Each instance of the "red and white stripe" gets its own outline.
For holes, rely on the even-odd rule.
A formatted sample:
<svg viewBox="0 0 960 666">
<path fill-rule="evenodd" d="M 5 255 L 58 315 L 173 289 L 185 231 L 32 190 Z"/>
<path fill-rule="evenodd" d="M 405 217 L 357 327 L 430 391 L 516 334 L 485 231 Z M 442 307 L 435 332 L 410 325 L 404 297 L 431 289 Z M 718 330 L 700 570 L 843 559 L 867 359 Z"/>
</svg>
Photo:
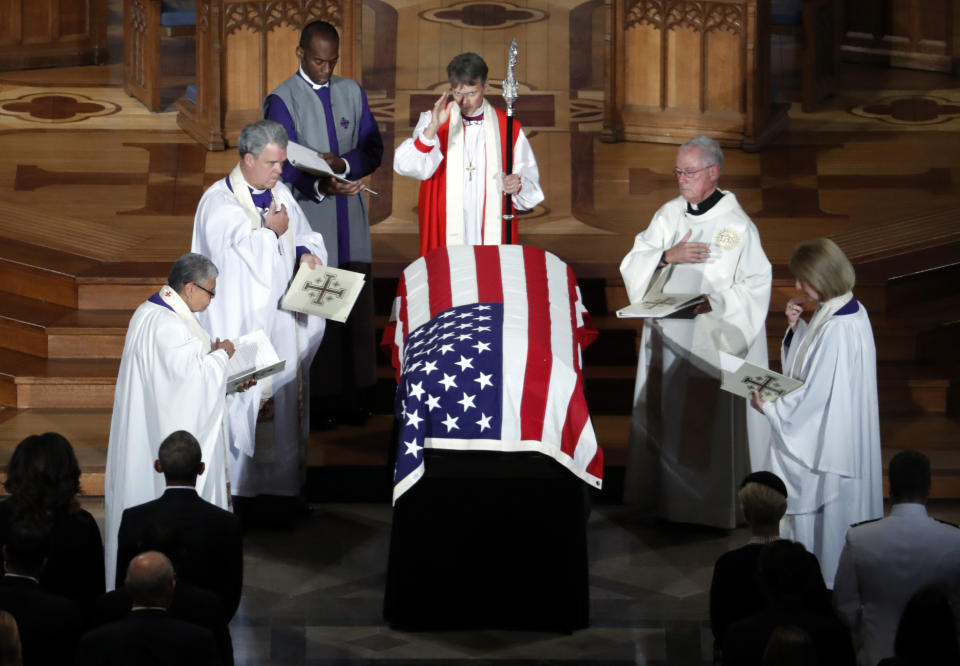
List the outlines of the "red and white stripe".
<svg viewBox="0 0 960 666">
<path fill-rule="evenodd" d="M 538 248 L 514 245 L 472 246 L 440 247 L 409 265 L 402 274 L 390 326 L 385 333 L 384 344 L 392 344 L 394 364 L 400 378 L 404 344 L 409 333 L 450 307 L 479 302 L 500 302 L 504 303 L 502 421 L 501 439 L 492 440 L 428 437 L 423 445 L 434 448 L 509 451 L 539 451 L 554 458 L 592 486 L 601 487 L 602 457 L 584 399 L 580 351 L 597 335 L 582 304 L 576 280 L 568 266 L 557 257 Z"/>
</svg>

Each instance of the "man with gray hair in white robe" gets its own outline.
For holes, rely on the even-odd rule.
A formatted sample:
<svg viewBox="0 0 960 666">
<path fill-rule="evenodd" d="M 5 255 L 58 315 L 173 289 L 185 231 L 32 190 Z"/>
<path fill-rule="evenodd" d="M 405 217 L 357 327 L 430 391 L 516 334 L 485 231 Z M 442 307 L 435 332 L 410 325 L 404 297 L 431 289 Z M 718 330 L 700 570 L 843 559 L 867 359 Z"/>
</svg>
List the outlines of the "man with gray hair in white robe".
<svg viewBox="0 0 960 666">
<path fill-rule="evenodd" d="M 138 307 L 131 319 L 127 332 L 116 387 L 110 431 L 105 474 L 105 544 L 107 589 L 114 588 L 119 526 L 124 509 L 157 499 L 165 490 L 165 481 L 152 467 L 161 444 L 172 431 L 185 430 L 194 435 L 200 444 L 206 471 L 198 480 L 196 490 L 202 498 L 222 508 L 229 507 L 229 481 L 227 473 L 227 440 L 224 416 L 228 358 L 235 352 L 230 340 L 212 339 L 195 316 L 210 305 L 217 290 L 218 269 L 207 257 L 197 254 L 184 254 L 174 263 L 165 286 Z"/>
<path fill-rule="evenodd" d="M 672 318 L 644 320 L 634 397 L 634 405 L 625 482 L 625 500 L 656 507 L 660 516 L 668 520 L 727 528 L 736 527 L 736 484 L 749 470 L 748 449 L 765 446 L 769 436 L 769 424 L 748 406 L 745 399 L 720 390 L 719 351 L 734 355 L 766 368 L 768 363 L 765 324 L 770 299 L 772 272 L 755 226 L 732 193 L 716 187 L 724 156 L 717 142 L 701 135 L 680 146 L 674 170 L 681 195 L 660 207 L 647 228 L 636 236 L 634 246 L 619 266 L 631 303 L 640 301 L 654 282 L 663 293 L 704 294 L 705 302 Z"/>
<path fill-rule="evenodd" d="M 325 320 L 282 309 L 279 304 L 296 270 L 303 262 L 312 268 L 325 263 L 327 256 L 322 236 L 313 231 L 289 189 L 279 179 L 286 156 L 287 134 L 280 124 L 266 119 L 244 126 L 238 140 L 240 160 L 229 176 L 214 183 L 202 196 L 195 218 L 192 248 L 211 257 L 221 269 L 222 283 L 219 296 L 204 314 L 203 321 L 219 334 L 235 338 L 263 329 L 282 360 L 287 361 L 284 370 L 229 401 L 228 410 L 231 437 L 229 461 L 233 495 L 243 497 L 269 496 L 298 500 L 305 475 L 306 449 L 309 433 L 309 413 L 302 407 L 309 404 L 309 367 L 324 332 Z"/>
</svg>

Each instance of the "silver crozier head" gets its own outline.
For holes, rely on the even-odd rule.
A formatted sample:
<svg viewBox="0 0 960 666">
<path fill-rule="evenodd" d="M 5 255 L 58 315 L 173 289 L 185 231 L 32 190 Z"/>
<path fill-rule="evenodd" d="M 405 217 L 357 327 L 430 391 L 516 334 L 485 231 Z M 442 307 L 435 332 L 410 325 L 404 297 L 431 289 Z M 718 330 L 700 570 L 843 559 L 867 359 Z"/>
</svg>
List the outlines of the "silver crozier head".
<svg viewBox="0 0 960 666">
<path fill-rule="evenodd" d="M 502 84 L 502 95 L 506 103 L 508 115 L 513 115 L 513 107 L 518 97 L 518 86 L 514 71 L 517 62 L 518 50 L 516 39 L 512 39 L 508 51 L 508 62 L 507 75 Z"/>
</svg>

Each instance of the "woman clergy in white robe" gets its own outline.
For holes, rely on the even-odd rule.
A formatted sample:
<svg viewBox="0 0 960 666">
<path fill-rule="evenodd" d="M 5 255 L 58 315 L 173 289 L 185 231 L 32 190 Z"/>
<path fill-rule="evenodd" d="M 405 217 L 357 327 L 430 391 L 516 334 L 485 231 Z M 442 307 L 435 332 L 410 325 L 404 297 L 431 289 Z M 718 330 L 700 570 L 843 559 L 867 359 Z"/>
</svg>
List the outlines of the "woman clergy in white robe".
<svg viewBox="0 0 960 666">
<path fill-rule="evenodd" d="M 231 341 L 212 340 L 193 314 L 207 308 L 216 293 L 217 266 L 200 254 L 185 254 L 174 263 L 165 286 L 138 307 L 130 321 L 122 354 L 113 407 L 105 476 L 105 540 L 107 589 L 114 588 L 119 526 L 124 509 L 157 499 L 165 490 L 164 477 L 153 468 L 161 442 L 172 432 L 185 429 L 196 437 L 201 446 L 205 472 L 197 479 L 197 492 L 206 500 L 222 508 L 228 508 L 229 498 L 224 411 L 228 358 L 234 353 Z"/>
<path fill-rule="evenodd" d="M 783 373 L 804 382 L 800 388 L 774 402 L 763 402 L 755 392 L 751 405 L 765 413 L 773 429 L 767 460 L 754 460 L 754 469 L 767 469 L 782 477 L 788 488 L 788 510 L 781 524 L 781 537 L 798 541 L 818 557 L 826 584 L 831 589 L 847 529 L 852 524 L 882 517 L 882 471 L 876 371 L 876 351 L 868 313 L 852 294 L 855 278 L 854 269 L 839 247 L 827 238 L 806 240 L 797 247 L 788 263 L 803 296 L 789 300 L 785 310 L 789 325 L 782 344 Z M 819 305 L 808 324 L 800 317 L 803 301 L 817 301 Z"/>
</svg>

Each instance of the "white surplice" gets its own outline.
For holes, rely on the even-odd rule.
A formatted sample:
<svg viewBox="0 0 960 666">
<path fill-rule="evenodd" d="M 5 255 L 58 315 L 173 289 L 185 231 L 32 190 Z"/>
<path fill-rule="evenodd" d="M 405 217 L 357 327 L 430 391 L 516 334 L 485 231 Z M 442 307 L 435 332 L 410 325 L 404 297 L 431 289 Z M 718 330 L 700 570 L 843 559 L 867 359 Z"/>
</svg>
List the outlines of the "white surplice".
<svg viewBox="0 0 960 666">
<path fill-rule="evenodd" d="M 772 427 L 770 445 L 758 469 L 768 469 L 783 478 L 788 490 L 788 510 L 781 524 L 781 536 L 800 542 L 819 559 L 825 583 L 832 588 L 846 532 L 851 524 L 882 517 L 882 469 L 876 373 L 876 350 L 868 315 L 863 305 L 853 301 L 857 310 L 846 315 L 843 309 L 827 318 L 821 326 L 808 326 L 802 319 L 798 320 L 796 332 L 782 350 L 784 374 L 805 381 L 802 387 L 772 403 L 764 403 L 764 411 Z M 853 297 L 848 294 L 841 307 Z"/>
<path fill-rule="evenodd" d="M 498 119 L 494 108 L 485 99 L 481 107 L 482 121 L 464 122 L 456 104 L 452 104 L 449 124 L 463 127 L 462 135 L 451 137 L 450 142 L 462 142 L 462 154 L 453 154 L 448 144 L 449 157 L 442 152 L 439 139 L 428 140 L 422 135 L 432 118 L 432 111 L 422 112 L 412 136 L 404 141 L 396 150 L 394 156 L 394 169 L 400 175 L 423 181 L 431 178 L 442 163 L 448 174 L 461 172 L 461 182 L 447 181 L 447 228 L 448 244 L 499 244 L 501 236 L 501 211 L 502 181 L 499 174 L 500 157 L 495 153 L 488 154 L 488 147 L 498 148 L 501 144 Z M 539 171 L 532 148 L 524 132 L 519 130 L 514 146 L 512 172 L 521 177 L 521 191 L 513 195 L 513 206 L 519 210 L 529 210 L 544 200 L 544 194 L 539 182 Z M 462 202 L 462 231 L 453 221 L 460 217 L 448 209 L 458 201 Z M 414 145 L 417 140 L 432 149 L 424 153 Z M 495 204 L 485 209 L 485 199 L 493 199 Z M 451 242 L 450 237 L 460 237 L 464 239 L 459 243 Z"/>
<path fill-rule="evenodd" d="M 701 215 L 690 215 L 681 196 L 667 203 L 656 212 L 648 228 L 636 236 L 633 248 L 619 266 L 631 301 L 640 301 L 654 279 L 662 281 L 664 293 L 705 294 L 713 311 L 688 319 L 644 319 L 638 364 L 625 483 L 625 500 L 657 508 L 659 515 L 668 520 L 729 528 L 736 526 L 736 487 L 749 470 L 748 452 L 767 443 L 770 432 L 765 420 L 741 398 L 720 390 L 719 350 L 768 367 L 765 321 L 769 307 L 772 272 L 756 228 L 731 192 L 727 192 L 714 206 Z M 662 254 L 675 245 L 691 230 L 690 242 L 709 243 L 712 256 L 707 263 L 678 264 L 657 269 Z"/>
<path fill-rule="evenodd" d="M 165 490 L 164 477 L 152 468 L 161 443 L 172 432 L 185 429 L 199 440 L 206 471 L 197 479 L 197 491 L 206 500 L 224 508 L 228 506 L 226 447 L 223 419 L 228 356 L 224 350 L 210 351 L 209 337 L 204 340 L 195 318 L 192 325 L 184 319 L 189 310 L 176 293 L 167 287 L 160 291 L 168 291 L 167 300 L 179 301 L 179 314 L 165 306 L 149 301 L 140 305 L 131 319 L 127 332 L 115 392 L 105 473 L 105 541 L 107 589 L 113 589 L 115 583 L 118 529 L 124 509 L 157 499 Z"/>
<path fill-rule="evenodd" d="M 243 393 L 228 395 L 227 408 L 231 439 L 229 450 L 232 494 L 246 497 L 261 494 L 293 496 L 298 495 L 305 476 L 306 446 L 309 435 L 309 368 L 323 335 L 326 320 L 283 310 L 279 304 L 295 272 L 296 248 L 305 248 L 326 263 L 327 255 L 321 235 L 312 231 L 303 212 L 284 183 L 278 183 L 272 192 L 286 208 L 290 227 L 281 238 L 248 213 L 222 178 L 203 194 L 195 217 L 192 251 L 208 256 L 218 267 L 217 295 L 200 318 L 212 335 L 232 340 L 262 328 L 281 358 L 286 360 L 285 370 Z M 257 423 L 260 402 L 265 392 L 274 398 L 275 420 Z"/>
</svg>

